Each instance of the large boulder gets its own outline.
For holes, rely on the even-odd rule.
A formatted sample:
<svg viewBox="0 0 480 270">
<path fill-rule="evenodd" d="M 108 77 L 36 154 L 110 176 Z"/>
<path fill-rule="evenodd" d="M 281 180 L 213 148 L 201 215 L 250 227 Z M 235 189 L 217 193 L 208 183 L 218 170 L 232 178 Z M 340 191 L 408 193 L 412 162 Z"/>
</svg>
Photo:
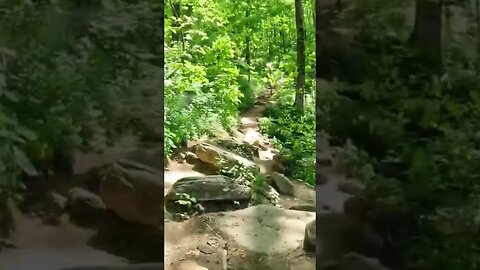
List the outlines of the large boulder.
<svg viewBox="0 0 480 270">
<path fill-rule="evenodd" d="M 304 247 L 304 248 L 306 251 L 315 252 L 316 248 L 316 221 L 314 220 L 307 224 L 305 228 Z"/>
<path fill-rule="evenodd" d="M 282 174 L 275 172 L 274 171 L 271 175 L 271 179 L 274 186 L 279 193 L 282 194 L 293 196 L 295 193 L 295 188 L 293 184 L 289 178 Z"/>
<path fill-rule="evenodd" d="M 107 213 L 107 209 L 101 198 L 96 194 L 84 189 L 78 187 L 70 189 L 69 194 L 68 202 L 70 218 L 76 223 L 80 225 L 88 226 L 92 226 L 97 224 L 102 221 L 105 217 Z"/>
<path fill-rule="evenodd" d="M 201 143 L 196 146 L 195 153 L 200 160 L 205 163 L 214 165 L 218 168 L 227 167 L 231 167 L 237 165 L 246 168 L 258 169 L 257 165 L 253 162 L 232 152 L 229 151 L 208 143 Z"/>
<path fill-rule="evenodd" d="M 221 235 L 225 235 L 225 239 L 230 239 L 250 252 L 266 254 L 291 253 L 301 248 L 305 235 L 305 226 L 315 219 L 315 213 L 283 209 L 275 206 L 263 204 L 218 215 L 212 218 L 211 227 L 219 231 Z"/>
<path fill-rule="evenodd" d="M 112 210 L 120 217 L 128 221 L 139 223 L 147 225 L 160 226 L 163 224 L 163 177 L 161 155 L 159 156 L 147 151 L 136 150 L 125 157 L 121 159 L 105 170 L 101 179 L 99 191 L 101 197 L 107 207 Z M 157 158 L 159 162 L 155 161 Z"/>
<path fill-rule="evenodd" d="M 242 185 L 233 179 L 222 175 L 212 175 L 210 176 L 194 176 L 181 178 L 173 185 L 170 191 L 165 197 L 166 206 L 168 211 L 176 212 L 175 207 L 177 201 L 190 198 L 194 198 L 196 203 L 203 205 L 203 211 L 208 212 L 232 210 L 232 206 L 246 206 L 250 202 L 251 194 L 251 190 L 248 186 Z M 188 198 L 184 197 L 188 194 Z"/>
<path fill-rule="evenodd" d="M 343 255 L 349 252 L 356 252 L 363 255 L 375 257 L 381 254 L 383 246 L 383 240 L 375 233 L 373 229 L 366 221 L 364 217 L 362 200 L 355 197 L 346 201 L 344 208 L 344 213 L 318 213 L 316 221 L 317 223 L 317 244 L 316 249 L 317 259 L 324 261 L 340 259 Z"/>
</svg>

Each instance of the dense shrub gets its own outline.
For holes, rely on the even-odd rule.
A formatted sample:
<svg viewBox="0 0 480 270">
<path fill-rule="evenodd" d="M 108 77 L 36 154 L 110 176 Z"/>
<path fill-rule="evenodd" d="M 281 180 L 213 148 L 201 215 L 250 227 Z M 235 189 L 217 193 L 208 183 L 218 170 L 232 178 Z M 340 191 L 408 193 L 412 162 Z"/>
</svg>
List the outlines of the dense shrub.
<svg viewBox="0 0 480 270">
<path fill-rule="evenodd" d="M 151 132 L 153 116 L 158 123 L 161 119 L 153 113 L 160 100 L 160 88 L 162 78 L 160 70 L 162 34 L 157 30 L 161 22 L 161 5 L 153 1 L 144 1 L 140 3 L 129 3 L 122 1 L 75 4 L 69 1 L 25 1 L 8 3 L 4 1 L 0 4 L 0 59 L 0 139 L 2 147 L 0 154 L 0 173 L 2 177 L 0 192 L 9 194 L 21 187 L 18 177 L 21 172 L 34 175 L 41 171 L 47 172 L 54 162 L 57 168 L 67 170 L 72 165 L 73 151 L 91 149 L 95 141 L 112 142 L 117 137 L 129 130 L 142 133 Z"/>
<path fill-rule="evenodd" d="M 388 229 L 394 241 L 400 248 L 401 265 L 397 265 L 398 269 L 478 269 L 478 201 L 479 181 L 477 166 L 480 160 L 477 130 L 480 128 L 478 94 L 479 87 L 475 73 L 463 62 L 469 57 L 459 57 L 460 51 L 446 54 L 446 71 L 443 76 L 434 78 L 426 67 L 404 44 L 406 27 L 395 27 L 388 23 L 378 23 L 392 18 L 393 8 L 401 13 L 402 9 L 392 3 L 378 9 L 365 11 L 370 15 L 363 17 L 356 46 L 366 52 L 366 63 L 370 68 L 364 71 L 358 70 L 361 74 L 362 81 L 346 80 L 335 83 L 329 91 L 323 91 L 317 102 L 321 126 L 317 127 L 326 131 L 332 138 L 333 143 L 340 146 L 344 145 L 344 155 L 359 177 L 365 181 L 377 212 Z M 343 71 L 334 71 L 346 75 L 351 70 Z M 335 74 L 331 76 L 340 78 L 345 75 Z"/>
</svg>

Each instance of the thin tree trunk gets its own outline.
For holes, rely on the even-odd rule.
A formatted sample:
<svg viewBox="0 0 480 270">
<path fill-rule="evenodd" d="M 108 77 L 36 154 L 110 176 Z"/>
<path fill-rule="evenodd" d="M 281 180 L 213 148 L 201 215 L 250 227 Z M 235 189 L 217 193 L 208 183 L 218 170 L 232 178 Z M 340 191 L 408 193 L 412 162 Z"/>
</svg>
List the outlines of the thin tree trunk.
<svg viewBox="0 0 480 270">
<path fill-rule="evenodd" d="M 180 20 L 181 5 L 180 1 L 176 1 L 171 4 L 172 6 L 173 17 L 174 19 L 172 23 L 173 28 L 175 28 L 175 31 L 172 31 L 172 37 L 171 35 L 172 41 L 180 41 L 181 37 L 181 33 L 179 28 L 180 26 L 179 20 Z"/>
<path fill-rule="evenodd" d="M 295 14 L 297 33 L 297 73 L 296 84 L 295 99 L 294 106 L 301 111 L 305 110 L 304 109 L 305 81 L 305 36 L 304 17 L 302 0 L 295 0 Z"/>
<path fill-rule="evenodd" d="M 246 47 L 245 52 L 245 57 L 248 68 L 247 74 L 248 78 L 248 82 L 250 82 L 251 78 L 250 68 L 251 60 L 250 41 L 250 36 L 248 32 L 245 38 Z M 248 19 L 250 15 L 249 9 L 250 7 L 250 1 L 247 1 L 247 8 L 245 12 L 245 15 L 248 22 Z M 247 25 L 247 32 L 249 29 L 249 25 Z"/>
<path fill-rule="evenodd" d="M 164 49 L 165 45 L 164 32 L 164 27 L 165 15 L 164 8 L 164 4 L 163 0 L 160 4 L 161 20 L 161 35 L 162 45 L 160 46 L 161 54 L 160 64 L 161 68 L 160 70 L 162 79 L 160 83 L 160 88 L 163 92 L 164 88 Z"/>
<path fill-rule="evenodd" d="M 476 0 L 475 5 L 476 3 L 476 18 L 477 36 L 477 59 L 476 68 L 477 76 L 480 72 L 480 1 L 478 0 Z"/>
<path fill-rule="evenodd" d="M 315 51 L 316 57 L 316 64 L 317 62 L 316 69 L 316 77 L 317 79 L 320 78 L 320 71 L 318 67 L 318 60 L 320 56 L 320 27 L 321 22 L 320 17 L 319 18 L 321 12 L 320 7 L 320 1 L 322 0 L 316 0 L 315 3 L 316 3 L 315 8 L 316 17 L 315 26 L 315 31 L 316 43 L 315 41 L 316 47 L 316 53 Z M 318 83 L 317 85 L 317 91 L 318 89 Z"/>
<path fill-rule="evenodd" d="M 408 43 L 417 53 L 418 55 L 429 67 L 434 74 L 439 74 L 443 71 L 442 50 L 442 1 L 438 2 L 435 0 L 416 0 L 415 22 L 414 29 L 411 35 Z"/>
</svg>

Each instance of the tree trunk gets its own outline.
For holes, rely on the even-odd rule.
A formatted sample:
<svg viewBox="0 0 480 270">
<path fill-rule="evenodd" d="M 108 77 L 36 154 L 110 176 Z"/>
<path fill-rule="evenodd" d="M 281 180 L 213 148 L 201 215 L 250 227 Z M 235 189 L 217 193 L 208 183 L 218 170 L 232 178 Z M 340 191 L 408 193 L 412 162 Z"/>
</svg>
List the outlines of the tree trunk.
<svg viewBox="0 0 480 270">
<path fill-rule="evenodd" d="M 439 74 L 443 72 L 442 50 L 442 3 L 435 0 L 416 0 L 415 22 L 414 29 L 411 35 L 408 44 L 415 50 L 417 54 L 432 72 L 434 74 Z"/>
<path fill-rule="evenodd" d="M 316 64 L 317 62 L 316 69 L 316 78 L 320 78 L 320 72 L 318 66 L 319 66 L 318 63 L 320 55 L 320 37 L 321 23 L 320 16 L 321 12 L 320 3 L 321 0 L 316 0 L 315 3 L 316 3 L 315 8 L 316 17 L 315 26 L 316 50 L 315 52 L 316 56 Z M 318 86 L 317 84 L 317 88 L 318 90 Z"/>
<path fill-rule="evenodd" d="M 247 33 L 247 34 L 245 38 L 246 47 L 245 52 L 245 57 L 248 68 L 247 74 L 248 78 L 248 82 L 252 81 L 251 80 L 251 74 L 250 70 L 251 58 L 250 39 L 250 33 Z M 245 15 L 247 20 L 247 22 L 250 15 L 249 9 L 250 7 L 250 1 L 247 1 L 247 8 L 245 12 Z M 247 25 L 247 32 L 249 29 L 249 25 Z"/>
<path fill-rule="evenodd" d="M 160 87 L 161 91 L 164 91 L 164 49 L 165 45 L 164 34 L 164 26 L 165 16 L 164 7 L 164 3 L 163 0 L 160 4 L 161 20 L 161 33 L 162 45 L 160 46 L 161 48 L 161 55 L 160 64 L 161 68 L 160 70 L 162 79 L 160 83 Z"/>
<path fill-rule="evenodd" d="M 476 17 L 477 43 L 477 48 L 476 46 L 477 52 L 477 59 L 476 68 L 477 76 L 480 72 L 480 1 L 478 0 L 476 0 L 475 4 L 477 5 L 475 6 L 476 12 Z"/>
<path fill-rule="evenodd" d="M 297 32 L 297 75 L 296 82 L 295 99 L 294 106 L 301 111 L 305 110 L 304 109 L 305 75 L 305 37 L 304 16 L 303 9 L 302 0 L 295 0 L 295 16 Z"/>
<path fill-rule="evenodd" d="M 173 3 L 172 4 L 173 19 L 172 24 L 173 28 L 175 28 L 173 32 L 172 30 L 172 37 L 171 35 L 172 41 L 180 41 L 181 35 L 180 28 L 179 30 L 180 25 L 179 21 L 180 19 L 181 5 L 180 1 L 177 1 Z"/>
</svg>

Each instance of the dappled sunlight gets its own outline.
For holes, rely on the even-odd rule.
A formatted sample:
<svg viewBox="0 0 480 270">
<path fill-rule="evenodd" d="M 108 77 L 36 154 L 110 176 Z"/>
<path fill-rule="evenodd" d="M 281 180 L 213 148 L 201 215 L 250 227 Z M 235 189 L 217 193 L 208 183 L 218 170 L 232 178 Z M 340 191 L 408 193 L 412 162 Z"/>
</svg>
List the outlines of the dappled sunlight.
<svg viewBox="0 0 480 270">
<path fill-rule="evenodd" d="M 164 173 L 164 180 L 165 186 L 172 185 L 178 180 L 184 177 L 193 176 L 203 176 L 204 174 L 194 170 L 195 165 L 189 164 L 185 162 L 183 163 L 177 162 L 172 160 L 169 164 L 168 168 Z"/>
<path fill-rule="evenodd" d="M 218 229 L 227 235 L 231 239 L 240 245 L 252 251 L 269 254 L 279 253 L 283 253 L 300 247 L 303 241 L 306 224 L 315 218 L 315 213 L 299 211 L 293 211 L 287 212 L 283 209 L 262 205 L 236 211 L 233 213 L 227 213 L 219 220 Z"/>
</svg>

